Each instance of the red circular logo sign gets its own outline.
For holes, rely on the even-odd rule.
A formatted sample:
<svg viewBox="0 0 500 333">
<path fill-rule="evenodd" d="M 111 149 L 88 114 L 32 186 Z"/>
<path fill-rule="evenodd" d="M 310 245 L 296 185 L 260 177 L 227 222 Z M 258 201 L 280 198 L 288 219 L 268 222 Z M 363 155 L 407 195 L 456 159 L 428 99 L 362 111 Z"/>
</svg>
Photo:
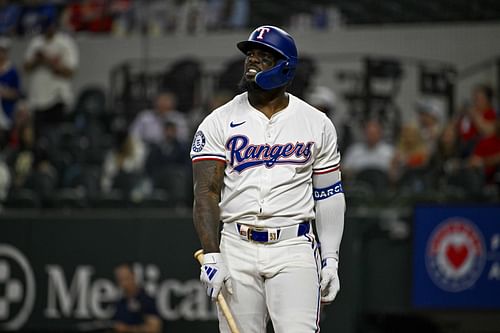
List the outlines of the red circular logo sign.
<svg viewBox="0 0 500 333">
<path fill-rule="evenodd" d="M 451 218 L 439 224 L 433 231 L 427 243 L 426 258 L 426 266 L 430 277 L 437 286 L 445 291 L 458 292 L 468 289 L 475 283 L 481 274 L 486 260 L 486 252 L 483 237 L 481 233 L 473 223 L 463 218 Z"/>
</svg>

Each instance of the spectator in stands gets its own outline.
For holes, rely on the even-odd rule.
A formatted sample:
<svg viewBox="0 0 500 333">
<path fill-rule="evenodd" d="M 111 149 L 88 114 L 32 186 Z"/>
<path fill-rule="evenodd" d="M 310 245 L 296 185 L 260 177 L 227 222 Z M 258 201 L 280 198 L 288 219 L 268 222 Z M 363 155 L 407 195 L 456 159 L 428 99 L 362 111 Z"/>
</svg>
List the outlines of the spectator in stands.
<svg viewBox="0 0 500 333">
<path fill-rule="evenodd" d="M 13 128 L 16 132 L 12 134 L 9 142 L 10 150 L 7 161 L 12 171 L 13 185 L 14 189 L 19 189 L 25 186 L 26 181 L 32 170 L 34 155 L 33 151 L 34 149 L 34 145 L 33 130 L 29 123 L 18 124 Z"/>
<path fill-rule="evenodd" d="M 417 174 L 424 170 L 430 157 L 430 153 L 416 125 L 410 123 L 402 126 L 394 155 L 391 162 L 390 177 L 393 182 L 405 181 L 409 181 L 413 177 L 404 178 L 408 176 L 415 176 L 417 179 Z"/>
<path fill-rule="evenodd" d="M 112 18 L 112 32 L 116 35 L 124 35 L 129 33 L 132 31 L 134 24 L 134 15 L 133 0 L 112 0 L 109 4 L 109 11 Z"/>
<path fill-rule="evenodd" d="M 482 138 L 475 147 L 471 156 L 468 161 L 469 166 L 482 169 L 484 173 L 484 179 L 487 184 L 498 183 L 500 186 L 500 119 L 496 119 L 495 125 L 493 134 Z"/>
<path fill-rule="evenodd" d="M 416 109 L 418 117 L 418 124 L 421 135 L 430 153 L 434 151 L 437 143 L 442 131 L 445 115 L 442 107 L 437 100 L 435 100 L 428 98 L 421 98 L 416 103 Z"/>
<path fill-rule="evenodd" d="M 140 32 L 140 29 L 144 29 L 151 35 L 156 36 L 160 36 L 165 34 L 174 32 L 176 28 L 178 11 L 178 5 L 176 1 L 172 0 L 149 0 L 147 6 L 142 6 L 136 2 L 134 5 L 133 11 L 135 27 L 136 32 Z"/>
<path fill-rule="evenodd" d="M 40 0 L 24 0 L 17 28 L 19 35 L 26 36 L 32 36 L 40 34 L 45 28 L 47 20 L 57 20 L 58 14 L 57 7 L 52 3 Z"/>
<path fill-rule="evenodd" d="M 307 93 L 305 99 L 308 103 L 315 107 L 319 110 L 323 112 L 333 121 L 337 124 L 337 133 L 339 138 L 339 148 L 342 152 L 352 143 L 348 140 L 346 136 L 350 133 L 348 128 L 346 132 L 346 125 L 344 120 L 339 114 L 335 112 L 337 101 L 337 96 L 333 90 L 325 86 L 313 86 Z"/>
<path fill-rule="evenodd" d="M 35 142 L 32 127 L 28 123 L 18 129 L 20 133 L 18 148 L 9 152 L 8 161 L 11 171 L 13 180 L 12 185 L 13 190 L 26 189 L 33 190 L 40 199 L 43 206 L 50 207 L 52 203 L 52 197 L 59 181 L 59 176 L 51 161 L 48 141 L 44 139 Z"/>
<path fill-rule="evenodd" d="M 429 165 L 429 173 L 432 180 L 431 184 L 439 189 L 447 186 L 450 179 L 460 175 L 460 171 L 463 166 L 463 161 L 461 157 L 458 134 L 456 127 L 454 122 L 449 122 L 442 131 L 437 141 L 436 148 L 431 155 L 428 165 Z"/>
<path fill-rule="evenodd" d="M 37 194 L 41 201 L 43 207 L 52 207 L 53 203 L 54 194 L 59 182 L 59 175 L 57 170 L 53 164 L 51 156 L 51 149 L 49 141 L 44 138 L 34 143 L 33 157 L 32 170 L 23 187 L 33 190 Z"/>
<path fill-rule="evenodd" d="M 355 143 L 347 148 L 343 159 L 342 168 L 344 174 L 348 177 L 355 177 L 356 174 L 364 170 L 375 169 L 387 174 L 389 171 L 394 152 L 394 147 L 390 144 L 383 141 L 383 130 L 379 120 L 371 119 L 364 124 L 364 137 L 363 141 Z"/>
<path fill-rule="evenodd" d="M 21 94 L 20 81 L 18 71 L 9 58 L 8 54 L 10 46 L 10 39 L 4 37 L 0 37 L 0 116 L 0 127 L 8 130 L 11 126 L 16 103 Z"/>
<path fill-rule="evenodd" d="M 335 109 L 336 99 L 337 99 L 335 94 L 332 90 L 327 87 L 323 86 L 316 86 L 308 93 L 306 98 L 307 102 L 321 111 L 331 118 Z"/>
<path fill-rule="evenodd" d="M 221 0 L 209 0 L 211 1 L 206 1 L 206 5 L 204 19 L 204 23 L 208 31 L 214 31 L 219 30 L 224 27 L 225 23 L 225 17 L 226 11 L 225 9 L 227 1 Z"/>
<path fill-rule="evenodd" d="M 43 23 L 43 33 L 34 37 L 29 43 L 25 55 L 24 67 L 29 76 L 28 101 L 34 113 L 34 125 L 36 138 L 44 136 L 58 128 L 65 119 L 73 101 L 72 80 L 79 61 L 79 54 L 75 43 L 69 35 L 59 32 L 55 17 L 49 17 Z"/>
<path fill-rule="evenodd" d="M 159 171 L 168 165 L 185 166 L 189 161 L 186 154 L 189 154 L 189 146 L 180 142 L 177 135 L 177 128 L 175 123 L 168 121 L 166 121 L 163 128 L 164 138 L 159 144 L 153 144 L 150 149 L 147 160 L 147 165 L 148 173 L 150 172 L 155 173 L 155 171 Z"/>
<path fill-rule="evenodd" d="M 24 100 L 20 100 L 17 104 L 13 116 L 12 126 L 8 132 L 6 140 L 6 147 L 8 151 L 15 151 L 21 147 L 22 143 L 22 139 L 25 128 L 29 127 L 31 132 L 32 130 L 31 114 L 28 108 L 27 102 Z"/>
<path fill-rule="evenodd" d="M 241 29 L 246 27 L 248 23 L 249 19 L 250 7 L 250 0 L 234 0 L 232 1 L 225 1 L 225 5 L 224 12 L 227 13 L 226 26 L 229 29 Z"/>
<path fill-rule="evenodd" d="M 8 0 L 0 0 L 0 36 L 11 36 L 16 34 L 17 27 L 21 12 L 21 8 L 19 4 L 14 1 Z"/>
<path fill-rule="evenodd" d="M 214 95 L 210 97 L 208 101 L 199 107 L 195 108 L 189 113 L 190 127 L 190 133 L 193 134 L 196 130 L 201 122 L 209 113 L 228 102 L 233 98 L 233 94 L 229 91 L 223 89 L 218 91 L 214 92 Z"/>
<path fill-rule="evenodd" d="M 459 116 L 457 125 L 458 127 L 463 154 L 465 156 L 469 156 L 472 152 L 476 144 L 480 138 L 492 135 L 494 132 L 496 113 L 493 107 L 493 91 L 491 87 L 487 85 L 481 84 L 474 87 L 471 107 L 466 107 L 463 113 Z"/>
<path fill-rule="evenodd" d="M 82 0 L 70 0 L 69 2 L 63 10 L 61 14 L 61 26 L 63 30 L 70 32 L 77 32 L 84 31 L 86 28 L 84 22 L 84 6 Z"/>
<path fill-rule="evenodd" d="M 150 179 L 154 188 L 167 191 L 171 199 L 171 203 L 178 204 L 187 203 L 190 190 L 191 170 L 188 157 L 190 148 L 188 144 L 180 142 L 177 137 L 177 129 L 175 124 L 167 120 L 164 125 L 164 140 L 159 144 L 153 144 L 148 155 L 146 166 L 147 174 Z"/>
<path fill-rule="evenodd" d="M 124 124 L 122 124 L 117 120 L 114 125 L 114 146 L 106 155 L 102 169 L 101 186 L 101 190 L 105 193 L 109 193 L 113 188 L 119 191 L 124 195 L 128 196 L 141 185 L 144 179 L 145 151 L 143 143 L 130 134 Z"/>
<path fill-rule="evenodd" d="M 113 319 L 115 322 L 113 332 L 128 333 L 161 333 L 163 324 L 157 310 L 155 300 L 147 294 L 144 289 L 139 286 L 132 268 L 130 264 L 125 263 L 115 267 L 115 279 L 122 293 L 122 297 L 115 303 L 116 310 Z"/>
<path fill-rule="evenodd" d="M 155 99 L 153 110 L 147 109 L 140 112 L 136 117 L 131 126 L 131 134 L 138 138 L 148 145 L 153 144 L 160 144 L 164 139 L 164 129 L 163 124 L 167 121 L 174 123 L 177 129 L 177 137 L 180 142 L 189 142 L 189 128 L 187 119 L 185 115 L 175 109 L 176 105 L 176 99 L 175 95 L 169 92 L 161 92 Z"/>
<path fill-rule="evenodd" d="M 9 170 L 5 162 L 0 159 L 0 203 L 4 201 L 7 197 L 8 191 L 9 193 L 11 179 Z"/>
<path fill-rule="evenodd" d="M 212 0 L 208 1 L 194 0 L 189 1 L 178 2 L 172 1 L 177 7 L 175 12 L 176 16 L 173 20 L 175 25 L 174 27 L 177 32 L 192 34 L 225 29 L 237 29 L 247 26 L 249 19 L 250 5 L 250 1 L 246 0 L 234 0 L 230 1 L 224 0 Z"/>
<path fill-rule="evenodd" d="M 111 9 L 111 2 L 107 0 L 80 0 L 78 1 L 72 1 L 65 9 L 62 14 L 62 23 L 64 28 L 69 31 L 73 31 L 77 32 L 84 31 L 95 33 L 108 33 L 112 31 L 113 19 Z"/>
<path fill-rule="evenodd" d="M 204 16 L 205 10 L 205 2 L 200 0 L 191 0 L 189 1 L 183 1 L 177 3 L 176 32 L 180 34 L 187 34 L 191 35 L 204 32 L 206 27 L 205 26 L 205 20 Z"/>
<path fill-rule="evenodd" d="M 4 201 L 7 197 L 8 192 L 9 192 L 11 181 L 11 177 L 9 169 L 7 163 L 5 162 L 5 158 L 6 158 L 4 149 L 0 146 L 0 203 Z M 0 207 L 1 209 L 1 204 Z"/>
</svg>

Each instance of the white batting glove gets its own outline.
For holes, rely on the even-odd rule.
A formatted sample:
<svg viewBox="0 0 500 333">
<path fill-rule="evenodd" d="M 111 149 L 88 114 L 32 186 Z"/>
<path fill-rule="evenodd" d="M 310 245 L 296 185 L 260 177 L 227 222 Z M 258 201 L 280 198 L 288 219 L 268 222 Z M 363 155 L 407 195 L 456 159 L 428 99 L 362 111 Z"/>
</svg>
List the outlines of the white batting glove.
<svg viewBox="0 0 500 333">
<path fill-rule="evenodd" d="M 227 268 L 220 253 L 209 253 L 205 254 L 204 253 L 203 264 L 201 268 L 200 280 L 207 290 L 207 295 L 210 296 L 213 301 L 216 299 L 224 284 L 228 292 L 232 295 L 232 285 L 230 276 Z"/>
<path fill-rule="evenodd" d="M 322 261 L 321 280 L 320 284 L 321 288 L 321 303 L 331 303 L 335 298 L 340 289 L 340 283 L 337 271 L 338 271 L 338 261 L 334 258 L 327 258 Z"/>
</svg>

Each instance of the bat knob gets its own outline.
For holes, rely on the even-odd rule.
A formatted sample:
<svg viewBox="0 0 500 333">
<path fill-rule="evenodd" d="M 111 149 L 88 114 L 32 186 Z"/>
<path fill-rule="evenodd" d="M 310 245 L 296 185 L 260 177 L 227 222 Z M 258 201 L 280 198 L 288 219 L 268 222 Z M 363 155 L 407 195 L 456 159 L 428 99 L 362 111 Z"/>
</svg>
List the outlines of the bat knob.
<svg viewBox="0 0 500 333">
<path fill-rule="evenodd" d="M 204 250 L 200 249 L 195 252 L 194 253 L 194 258 L 200 262 L 201 265 L 203 262 L 203 251 Z"/>
</svg>

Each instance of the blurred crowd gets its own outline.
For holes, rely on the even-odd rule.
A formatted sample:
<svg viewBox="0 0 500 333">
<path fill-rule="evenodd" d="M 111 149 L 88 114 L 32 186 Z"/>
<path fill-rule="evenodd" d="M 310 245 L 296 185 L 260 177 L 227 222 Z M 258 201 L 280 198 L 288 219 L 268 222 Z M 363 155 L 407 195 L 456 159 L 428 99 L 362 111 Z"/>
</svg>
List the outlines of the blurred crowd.
<svg viewBox="0 0 500 333">
<path fill-rule="evenodd" d="M 384 122 L 379 119 L 367 119 L 361 125 L 363 129 L 362 136 L 346 148 L 343 155 L 343 174 L 353 194 L 370 198 L 386 200 L 391 197 L 395 202 L 407 200 L 449 202 L 464 200 L 481 201 L 498 201 L 500 197 L 500 117 L 494 107 L 494 99 L 492 87 L 485 84 L 477 84 L 471 92 L 470 102 L 449 115 L 442 101 L 432 97 L 423 97 L 416 102 L 412 109 L 414 114 L 410 121 L 401 124 L 399 132 L 395 136 L 387 135 Z"/>
<path fill-rule="evenodd" d="M 154 35 L 158 35 L 176 32 L 183 32 L 194 33 L 203 30 L 213 30 L 225 28 L 236 28 L 245 26 L 248 20 L 248 14 L 249 0 L 230 1 L 222 0 L 192 0 L 188 1 L 158 0 L 139 1 L 135 0 L 54 0 L 50 1 L 34 0 L 13 1 L 9 0 L 0 0 L 0 34 L 14 36 L 29 36 L 37 33 L 41 30 L 43 20 L 49 17 L 57 18 L 63 31 L 74 33 L 108 34 L 121 35 L 136 33 L 148 33 Z M 211 13 L 203 16 L 202 13 Z"/>
<path fill-rule="evenodd" d="M 38 33 L 42 28 L 43 20 L 49 17 L 57 18 L 63 31 L 82 34 L 110 34 L 120 36 L 135 34 L 147 34 L 153 36 L 172 34 L 194 34 L 214 31 L 239 29 L 260 24 L 270 15 L 280 15 L 284 0 L 270 4 L 266 1 L 234 0 L 62 0 L 0 0 L 0 35 L 17 36 L 30 36 Z M 339 23 L 339 12 L 331 6 L 325 6 L 321 0 L 316 0 L 309 4 L 287 3 L 288 16 L 278 19 L 278 23 L 292 24 L 299 28 L 325 29 Z"/>
<path fill-rule="evenodd" d="M 137 110 L 132 118 L 107 111 L 107 93 L 101 88 L 90 88 L 76 94 L 72 88 L 73 77 L 79 66 L 79 50 L 71 35 L 61 31 L 59 22 L 55 17 L 48 15 L 40 23 L 40 30 L 29 39 L 21 66 L 17 68 L 9 55 L 11 39 L 4 36 L 0 37 L 0 202 L 6 202 L 7 206 L 24 208 L 35 207 L 87 206 L 101 203 L 121 205 L 125 202 L 141 202 L 147 197 L 149 204 L 168 205 L 175 207 L 188 205 L 190 200 L 191 176 L 189 158 L 190 139 L 192 130 L 186 114 L 176 110 L 177 96 L 172 92 L 160 90 L 145 110 Z"/>
<path fill-rule="evenodd" d="M 108 92 L 98 87 L 88 87 L 77 92 L 72 89 L 73 77 L 79 66 L 79 49 L 71 34 L 64 30 L 112 28 L 112 24 L 80 22 L 75 13 L 83 20 L 86 6 L 104 4 L 123 14 L 133 7 L 133 1 L 79 1 L 44 3 L 37 1 L 12 2 L 0 0 L 0 12 L 2 27 L 0 38 L 0 202 L 9 207 L 123 207 L 124 202 L 151 207 L 187 207 L 191 205 L 192 190 L 189 154 L 191 138 L 200 121 L 212 110 L 228 101 L 237 91 L 237 83 L 241 77 L 242 59 L 228 62 L 221 72 L 218 87 L 201 102 L 199 94 L 194 93 L 201 71 L 198 65 L 184 59 L 164 77 L 155 94 L 144 102 L 138 103 L 124 95 L 121 106 L 110 110 Z M 348 197 L 381 202 L 404 200 L 498 200 L 500 196 L 500 122 L 492 87 L 485 84 L 476 84 L 466 105 L 450 113 L 438 100 L 423 97 L 404 110 L 411 120 L 389 130 L 386 120 L 375 116 L 358 119 L 346 117 L 341 123 L 337 117 L 338 96 L 329 87 L 314 87 L 309 76 L 314 72 L 314 60 L 304 57 L 290 90 L 294 94 L 305 99 L 333 119 L 339 131 L 343 176 Z M 15 62 L 8 56 L 13 34 L 23 34 L 29 38 L 22 61 Z M 357 128 L 358 135 L 346 137 L 344 127 Z"/>
</svg>

